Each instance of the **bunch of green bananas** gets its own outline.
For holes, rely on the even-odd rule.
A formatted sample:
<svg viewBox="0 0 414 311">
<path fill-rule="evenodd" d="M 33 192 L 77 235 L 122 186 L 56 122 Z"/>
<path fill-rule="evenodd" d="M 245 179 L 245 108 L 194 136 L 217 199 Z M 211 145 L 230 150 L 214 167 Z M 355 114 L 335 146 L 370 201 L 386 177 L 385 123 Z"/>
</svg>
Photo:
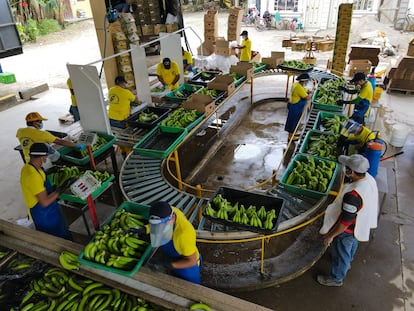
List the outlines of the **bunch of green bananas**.
<svg viewBox="0 0 414 311">
<path fill-rule="evenodd" d="M 204 88 L 200 90 L 199 94 L 207 95 L 213 98 L 213 99 L 217 98 L 218 94 L 217 95 L 217 90 L 205 88 Z"/>
<path fill-rule="evenodd" d="M 99 135 L 97 135 L 96 143 L 91 146 L 92 152 L 97 150 L 99 149 L 108 143 L 106 139 L 103 137 Z M 81 158 L 87 157 L 88 156 L 88 152 L 87 149 L 80 150 L 78 149 L 73 149 L 79 152 L 81 156 Z"/>
<path fill-rule="evenodd" d="M 80 266 L 80 264 L 77 260 L 77 255 L 68 251 L 64 250 L 65 251 L 62 251 L 59 257 L 59 261 L 62 267 L 67 270 L 78 270 Z"/>
<path fill-rule="evenodd" d="M 299 60 L 286 60 L 280 65 L 294 69 L 302 69 L 300 70 L 308 69 L 315 66 L 313 64 L 305 63 Z"/>
<path fill-rule="evenodd" d="M 96 179 L 101 182 L 104 182 L 111 177 L 110 173 L 106 171 L 104 172 L 88 170 L 87 170 L 83 173 L 88 173 L 90 174 Z"/>
<path fill-rule="evenodd" d="M 323 134 L 311 133 L 307 146 L 303 152 L 316 156 L 320 157 L 324 157 L 336 160 L 337 156 L 337 145 L 338 137 L 337 135 L 333 135 L 329 133 L 327 134 Z"/>
<path fill-rule="evenodd" d="M 342 77 L 335 79 L 330 79 L 326 81 L 318 86 L 318 91 L 315 98 L 315 102 L 322 104 L 332 105 L 336 105 L 336 102 L 342 98 L 341 91 L 340 93 L 339 88 L 340 86 L 344 87 L 346 84 L 346 79 Z"/>
<path fill-rule="evenodd" d="M 68 180 L 73 177 L 77 178 L 81 176 L 81 172 L 77 166 L 74 166 L 70 167 L 65 167 L 61 168 L 56 172 L 54 173 L 52 177 L 53 183 L 56 187 L 60 187 L 61 186 Z"/>
<path fill-rule="evenodd" d="M 273 209 L 267 211 L 265 206 L 261 206 L 260 209 L 256 210 L 256 206 L 251 205 L 246 209 L 242 203 L 239 207 L 239 203 L 237 201 L 234 205 L 226 199 L 220 194 L 219 194 L 213 198 L 212 203 L 208 203 L 205 212 L 208 216 L 224 220 L 230 221 L 236 223 L 264 229 L 270 230 L 274 228 L 274 221 L 276 217 L 276 211 Z"/>
<path fill-rule="evenodd" d="M 16 273 L 24 271 L 31 268 L 35 260 L 29 257 L 24 256 L 24 257 L 19 256 L 11 260 L 7 265 L 7 270 L 9 271 L 13 271 L 13 273 Z"/>
<path fill-rule="evenodd" d="M 138 121 L 141 123 L 149 123 L 158 119 L 159 117 L 158 115 L 153 112 L 147 113 L 143 112 L 139 112 L 141 113 L 138 116 Z"/>
<path fill-rule="evenodd" d="M 22 299 L 19 306 L 10 310 L 22 310 L 26 311 L 33 310 L 51 310 L 62 311 L 66 310 L 77 311 L 87 311 L 91 310 L 96 311 L 110 310 L 117 311 L 121 310 L 128 311 L 144 311 L 163 310 L 141 298 L 130 295 L 119 290 L 80 276 L 66 272 L 67 271 L 57 268 L 49 268 L 41 278 L 33 279 L 30 284 L 31 289 Z"/>
<path fill-rule="evenodd" d="M 333 117 L 323 118 L 321 122 L 321 123 L 325 130 L 326 131 L 332 132 L 334 134 L 340 134 L 340 132 L 342 128 L 342 122 L 347 119 L 346 118 L 345 116 L 334 115 Z"/>
<path fill-rule="evenodd" d="M 96 232 L 94 239 L 85 246 L 83 255 L 85 259 L 92 261 L 111 267 L 124 270 L 132 270 L 133 268 L 138 262 L 149 244 L 148 241 L 137 238 L 128 233 L 128 229 L 134 228 L 134 229 L 146 226 L 147 222 L 142 216 L 128 212 L 124 208 L 115 213 L 115 215 L 109 224 L 104 225 L 102 229 Z"/>
<path fill-rule="evenodd" d="M 197 115 L 197 110 L 193 109 L 194 110 L 190 110 L 182 108 L 178 108 L 171 114 L 159 124 L 163 126 L 173 127 L 184 128 L 196 120 L 198 116 Z"/>
<path fill-rule="evenodd" d="M 196 93 L 199 89 L 199 87 L 195 86 L 188 85 L 186 86 L 190 89 L 185 88 L 181 90 L 179 89 L 174 90 L 173 92 L 174 96 L 180 98 L 185 99 L 189 97 L 194 93 Z"/>
<path fill-rule="evenodd" d="M 336 167 L 336 162 L 331 161 L 319 160 L 315 160 L 312 156 L 308 156 L 303 160 L 294 160 L 294 166 L 292 170 L 286 179 L 286 184 L 296 186 L 302 188 L 324 193 L 326 192 L 334 171 Z"/>
</svg>

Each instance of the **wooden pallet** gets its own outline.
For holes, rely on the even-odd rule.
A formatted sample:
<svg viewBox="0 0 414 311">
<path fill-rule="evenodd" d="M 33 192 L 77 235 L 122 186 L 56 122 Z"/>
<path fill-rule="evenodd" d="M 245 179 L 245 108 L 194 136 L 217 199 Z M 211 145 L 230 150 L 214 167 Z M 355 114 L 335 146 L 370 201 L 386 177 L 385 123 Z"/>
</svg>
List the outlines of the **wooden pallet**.
<svg viewBox="0 0 414 311">
<path fill-rule="evenodd" d="M 392 88 L 387 88 L 387 93 L 395 92 L 404 93 L 406 95 L 414 95 L 414 89 L 408 89 Z"/>
</svg>

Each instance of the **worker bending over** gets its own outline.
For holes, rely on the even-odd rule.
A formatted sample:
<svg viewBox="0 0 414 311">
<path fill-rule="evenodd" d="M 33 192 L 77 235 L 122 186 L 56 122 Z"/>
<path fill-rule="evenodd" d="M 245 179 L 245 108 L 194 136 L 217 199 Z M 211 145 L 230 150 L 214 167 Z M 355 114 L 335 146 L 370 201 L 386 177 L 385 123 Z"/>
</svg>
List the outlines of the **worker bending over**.
<svg viewBox="0 0 414 311">
<path fill-rule="evenodd" d="M 179 87 L 179 83 L 178 82 L 180 78 L 180 73 L 179 69 L 178 64 L 170 59 L 171 58 L 166 57 L 158 64 L 156 73 L 159 81 L 161 82 L 163 86 L 167 89 L 173 90 Z"/>
</svg>

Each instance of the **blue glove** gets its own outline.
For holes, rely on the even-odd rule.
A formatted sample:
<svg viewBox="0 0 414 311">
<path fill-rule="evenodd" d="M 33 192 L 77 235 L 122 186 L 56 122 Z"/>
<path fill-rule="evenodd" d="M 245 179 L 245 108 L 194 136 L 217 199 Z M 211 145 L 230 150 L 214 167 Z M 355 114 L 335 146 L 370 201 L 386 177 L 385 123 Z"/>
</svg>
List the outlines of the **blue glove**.
<svg viewBox="0 0 414 311">
<path fill-rule="evenodd" d="M 86 149 L 86 146 L 82 144 L 76 144 L 75 147 L 81 151 Z"/>
</svg>

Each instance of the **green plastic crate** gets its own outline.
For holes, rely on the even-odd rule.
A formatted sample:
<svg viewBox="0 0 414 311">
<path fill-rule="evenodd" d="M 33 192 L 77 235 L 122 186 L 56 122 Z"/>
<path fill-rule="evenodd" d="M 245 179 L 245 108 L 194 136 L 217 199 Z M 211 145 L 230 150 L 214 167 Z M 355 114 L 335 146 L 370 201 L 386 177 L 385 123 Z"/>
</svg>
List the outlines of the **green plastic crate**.
<svg viewBox="0 0 414 311">
<path fill-rule="evenodd" d="M 2 72 L 4 73 L 0 73 L 0 83 L 8 84 L 16 82 L 16 79 L 14 74 L 12 73 Z"/>
<path fill-rule="evenodd" d="M 133 146 L 133 150 L 138 153 L 146 157 L 162 159 L 166 158 L 176 147 L 184 138 L 187 134 L 187 129 L 167 127 L 158 125 L 146 135 L 137 143 Z"/>
<path fill-rule="evenodd" d="M 235 82 L 235 87 L 238 87 L 242 82 L 246 80 L 246 76 L 243 75 L 238 73 L 232 73 L 232 75 L 235 75 L 234 84 Z M 231 76 L 230 74 L 226 74 L 226 75 Z"/>
<path fill-rule="evenodd" d="M 317 89 L 314 93 L 312 99 L 312 103 L 315 108 L 323 110 L 338 112 L 342 112 L 343 110 L 343 106 L 341 105 L 331 105 L 317 102 L 316 99 L 319 92 L 319 89 Z"/>
<path fill-rule="evenodd" d="M 342 122 L 348 119 L 348 117 L 340 113 L 327 112 L 319 111 L 315 122 L 313 128 L 313 130 L 325 131 L 325 130 L 322 125 L 322 121 L 325 119 L 329 118 L 333 118 L 335 116 L 339 116 Z M 341 131 L 342 127 L 342 125 L 340 128 Z"/>
<path fill-rule="evenodd" d="M 257 63 L 257 67 L 254 67 L 253 72 L 255 74 L 260 72 L 264 70 L 268 67 L 268 64 L 263 63 L 259 63 L 258 65 Z"/>
<path fill-rule="evenodd" d="M 331 132 L 325 132 L 314 130 L 310 130 L 306 135 L 303 143 L 300 148 L 299 152 L 302 153 L 306 154 L 310 154 L 308 151 L 311 138 L 312 137 L 328 136 L 332 136 L 335 140 L 335 144 L 338 140 L 339 135 L 336 135 Z M 313 155 L 330 160 L 336 161 L 337 155 L 336 149 L 334 154 L 330 154 L 330 158 L 329 156 L 322 156 L 319 154 Z"/>
<path fill-rule="evenodd" d="M 148 257 L 150 253 L 152 248 L 150 244 L 145 250 L 137 263 L 132 270 L 123 270 L 112 267 L 109 267 L 103 264 L 91 261 L 84 258 L 84 250 L 80 253 L 78 257 L 78 261 L 82 264 L 90 266 L 94 268 L 99 269 L 126 276 L 131 277 L 135 274 L 144 263 Z M 131 213 L 141 215 L 148 220 L 150 207 L 146 205 L 128 201 L 125 201 L 120 205 L 102 226 L 109 224 L 112 220 L 117 212 L 123 209 Z M 91 241 L 92 242 L 96 239 L 93 237 Z"/>
<path fill-rule="evenodd" d="M 66 190 L 69 192 L 60 193 L 59 198 L 60 199 L 70 202 L 82 204 L 87 204 L 87 200 L 83 200 L 78 197 L 70 192 L 70 190 Z M 115 179 L 115 175 L 111 175 L 108 179 L 101 183 L 101 186 L 95 190 L 92 194 L 92 198 L 95 200 L 97 198 L 103 193 L 110 182 Z M 48 179 L 52 186 L 54 186 L 53 179 L 53 175 L 55 174 L 50 174 L 49 176 L 48 174 Z"/>
<path fill-rule="evenodd" d="M 170 92 L 165 95 L 166 98 L 175 101 L 184 101 L 188 99 L 192 94 L 195 94 L 199 92 L 203 87 L 202 85 L 184 84 L 182 85 L 180 85 L 177 89 Z M 192 93 L 187 96 L 180 97 L 176 95 L 177 91 L 181 92 L 186 91 L 191 91 Z"/>
<path fill-rule="evenodd" d="M 309 155 L 301 154 L 297 154 L 290 162 L 287 169 L 282 177 L 280 184 L 283 188 L 292 193 L 301 196 L 316 199 L 320 199 L 320 198 L 328 195 L 330 190 L 331 189 L 339 169 L 339 165 L 336 162 L 321 158 Z M 320 192 L 313 190 L 303 188 L 295 185 L 287 184 L 286 181 L 292 171 L 296 166 L 295 160 L 300 161 L 304 161 L 308 157 L 313 157 L 317 166 L 318 161 L 331 162 L 335 162 L 335 167 L 331 178 L 328 184 L 327 188 L 325 192 Z"/>
<path fill-rule="evenodd" d="M 85 165 L 89 163 L 90 159 L 88 155 L 82 158 L 76 157 L 76 155 L 80 155 L 79 151 L 77 149 L 70 147 L 64 146 L 66 147 L 63 147 L 58 150 L 60 154 L 62 159 L 67 161 L 68 162 L 73 163 L 77 165 Z M 97 133 L 97 135 L 106 139 L 107 143 L 100 148 L 94 151 L 93 150 L 93 154 L 94 158 L 100 155 L 113 146 L 114 142 L 115 144 L 116 137 L 114 136 L 103 133 Z"/>
</svg>

